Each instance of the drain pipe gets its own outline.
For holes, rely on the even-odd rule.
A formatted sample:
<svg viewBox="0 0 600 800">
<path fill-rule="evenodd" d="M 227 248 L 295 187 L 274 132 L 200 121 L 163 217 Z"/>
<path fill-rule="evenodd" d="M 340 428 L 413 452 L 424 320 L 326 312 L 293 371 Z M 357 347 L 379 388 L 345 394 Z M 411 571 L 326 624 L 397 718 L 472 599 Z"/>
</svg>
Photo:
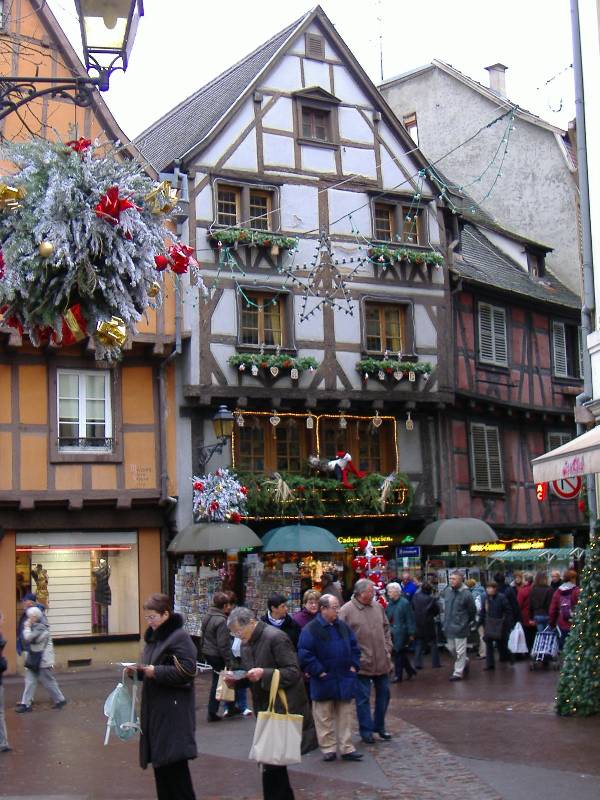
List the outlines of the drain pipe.
<svg viewBox="0 0 600 800">
<path fill-rule="evenodd" d="M 581 314 L 582 338 L 583 343 L 584 391 L 576 399 L 577 405 L 582 405 L 593 397 L 591 360 L 587 344 L 587 337 L 595 328 L 595 295 L 593 265 L 587 154 L 584 91 L 578 0 L 570 0 L 572 27 L 574 83 L 575 87 L 576 130 L 578 176 L 582 238 L 583 304 Z M 596 484 L 594 475 L 586 475 L 590 538 L 594 537 L 597 515 Z M 579 435 L 585 431 L 584 426 L 578 422 L 577 431 Z"/>
<path fill-rule="evenodd" d="M 175 279 L 175 344 L 172 351 L 159 365 L 158 375 L 159 387 L 159 438 L 160 482 L 160 498 L 159 505 L 168 507 L 169 513 L 175 506 L 178 500 L 168 495 L 167 439 L 166 428 L 167 390 L 166 371 L 169 364 L 181 354 L 181 333 L 182 321 L 181 300 L 179 279 Z"/>
</svg>

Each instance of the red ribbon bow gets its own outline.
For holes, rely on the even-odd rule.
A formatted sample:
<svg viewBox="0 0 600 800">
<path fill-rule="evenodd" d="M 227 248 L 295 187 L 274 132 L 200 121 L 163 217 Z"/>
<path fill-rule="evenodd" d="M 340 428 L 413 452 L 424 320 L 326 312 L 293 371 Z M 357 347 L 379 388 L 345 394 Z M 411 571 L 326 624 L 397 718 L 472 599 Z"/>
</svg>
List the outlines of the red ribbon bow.
<svg viewBox="0 0 600 800">
<path fill-rule="evenodd" d="M 83 137 L 78 138 L 80 139 L 68 141 L 65 145 L 78 153 L 84 152 L 91 146 L 92 142 L 91 140 Z"/>
<path fill-rule="evenodd" d="M 119 186 L 113 186 L 107 190 L 106 194 L 101 198 L 95 209 L 97 216 L 105 219 L 115 226 L 120 220 L 120 214 L 127 209 L 132 208 L 136 208 L 135 204 L 131 201 L 127 199 L 119 199 Z"/>
<path fill-rule="evenodd" d="M 197 265 L 197 263 L 193 256 L 194 250 L 186 245 L 180 244 L 174 244 L 169 247 L 168 252 L 173 272 L 180 274 L 186 273 L 190 264 Z"/>
</svg>

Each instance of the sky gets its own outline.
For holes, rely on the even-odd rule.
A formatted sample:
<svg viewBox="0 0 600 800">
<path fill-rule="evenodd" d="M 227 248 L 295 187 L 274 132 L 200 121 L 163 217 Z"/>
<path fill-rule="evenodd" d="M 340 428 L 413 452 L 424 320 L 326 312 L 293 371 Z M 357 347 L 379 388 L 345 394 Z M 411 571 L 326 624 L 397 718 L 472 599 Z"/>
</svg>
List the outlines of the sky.
<svg viewBox="0 0 600 800">
<path fill-rule="evenodd" d="M 488 74 L 483 67 L 499 62 L 506 64 L 507 95 L 513 102 L 564 129 L 574 116 L 571 26 L 568 0 L 386 0 L 323 0 L 321 6 L 374 83 L 381 83 L 380 40 L 383 52 L 383 75 L 385 80 L 436 59 L 445 61 L 487 86 Z M 308 0 L 256 0 L 252 3 L 228 0 L 210 4 L 199 0 L 144 0 L 145 15 L 140 22 L 127 73 L 115 73 L 104 98 L 127 136 L 134 137 L 182 100 L 313 7 Z M 79 28 L 73 0 L 47 0 L 76 50 L 81 51 Z"/>
</svg>

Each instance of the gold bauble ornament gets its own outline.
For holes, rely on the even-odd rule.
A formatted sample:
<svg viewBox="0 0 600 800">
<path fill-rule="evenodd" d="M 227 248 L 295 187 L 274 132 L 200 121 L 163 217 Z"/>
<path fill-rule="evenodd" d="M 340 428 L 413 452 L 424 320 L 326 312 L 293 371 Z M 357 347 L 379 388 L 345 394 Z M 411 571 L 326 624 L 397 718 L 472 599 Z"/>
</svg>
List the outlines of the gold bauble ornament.
<svg viewBox="0 0 600 800">
<path fill-rule="evenodd" d="M 153 188 L 144 198 L 150 207 L 151 213 L 157 215 L 163 213 L 168 213 L 176 207 L 178 200 L 178 190 L 171 185 L 170 181 L 164 180 Z"/>
<path fill-rule="evenodd" d="M 20 200 L 25 196 L 25 189 L 21 187 L 16 188 L 2 183 L 0 183 L 0 211 L 8 210 L 11 211 L 16 209 L 21 206 Z"/>
<path fill-rule="evenodd" d="M 161 287 L 158 282 L 154 281 L 150 286 L 147 291 L 148 297 L 153 298 L 157 297 L 161 291 Z"/>
<path fill-rule="evenodd" d="M 45 240 L 40 243 L 38 248 L 40 256 L 43 258 L 48 258 L 53 255 L 54 251 L 54 246 L 52 242 Z"/>
<path fill-rule="evenodd" d="M 114 316 L 109 320 L 99 321 L 97 325 L 96 338 L 100 343 L 107 347 L 121 347 L 125 344 L 127 337 L 127 329 L 124 321 L 118 317 Z"/>
</svg>

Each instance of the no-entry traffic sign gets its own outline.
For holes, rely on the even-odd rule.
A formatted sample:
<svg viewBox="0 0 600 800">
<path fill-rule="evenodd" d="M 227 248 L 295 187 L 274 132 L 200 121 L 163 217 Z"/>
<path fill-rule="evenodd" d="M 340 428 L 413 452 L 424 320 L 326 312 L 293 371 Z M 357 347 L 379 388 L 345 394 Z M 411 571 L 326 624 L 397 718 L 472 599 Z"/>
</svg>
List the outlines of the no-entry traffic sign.
<svg viewBox="0 0 600 800">
<path fill-rule="evenodd" d="M 576 476 L 553 481 L 551 483 L 551 488 L 554 494 L 561 499 L 569 500 L 574 499 L 580 494 L 583 483 L 581 476 Z"/>
</svg>

